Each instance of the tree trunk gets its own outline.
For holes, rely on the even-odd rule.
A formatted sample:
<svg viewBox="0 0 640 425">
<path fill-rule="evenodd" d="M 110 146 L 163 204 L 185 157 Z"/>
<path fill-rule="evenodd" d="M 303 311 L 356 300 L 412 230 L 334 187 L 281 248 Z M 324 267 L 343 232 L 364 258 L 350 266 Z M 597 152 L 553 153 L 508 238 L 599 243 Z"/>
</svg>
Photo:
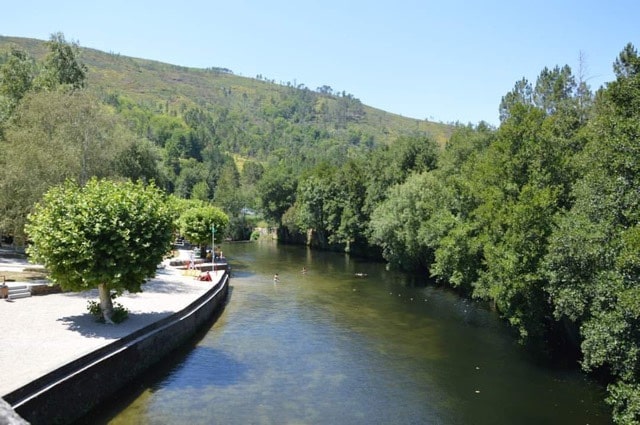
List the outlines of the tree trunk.
<svg viewBox="0 0 640 425">
<path fill-rule="evenodd" d="M 111 319 L 113 311 L 113 305 L 108 286 L 104 283 L 98 285 L 100 305 L 105 322 L 109 324 L 113 324 L 113 321 Z"/>
</svg>

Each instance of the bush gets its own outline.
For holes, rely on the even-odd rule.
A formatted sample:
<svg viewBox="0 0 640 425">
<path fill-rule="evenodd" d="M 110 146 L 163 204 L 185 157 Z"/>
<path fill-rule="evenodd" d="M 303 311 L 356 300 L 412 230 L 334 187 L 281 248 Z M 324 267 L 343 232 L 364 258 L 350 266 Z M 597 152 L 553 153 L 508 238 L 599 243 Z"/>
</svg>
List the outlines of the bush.
<svg viewBox="0 0 640 425">
<path fill-rule="evenodd" d="M 112 314 L 111 319 L 115 324 L 121 323 L 128 319 L 129 311 L 121 304 L 117 302 L 113 304 L 113 310 Z M 87 304 L 87 309 L 92 316 L 94 316 L 95 320 L 100 323 L 105 323 L 105 320 L 99 302 L 93 300 L 89 300 Z"/>
</svg>

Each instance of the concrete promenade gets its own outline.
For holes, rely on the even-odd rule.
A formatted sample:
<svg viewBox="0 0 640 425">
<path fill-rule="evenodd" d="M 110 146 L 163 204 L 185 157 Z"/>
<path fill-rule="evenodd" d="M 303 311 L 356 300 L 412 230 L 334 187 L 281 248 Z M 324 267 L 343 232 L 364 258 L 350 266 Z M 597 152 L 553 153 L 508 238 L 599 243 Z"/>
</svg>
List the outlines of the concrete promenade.
<svg viewBox="0 0 640 425">
<path fill-rule="evenodd" d="M 143 293 L 133 294 L 126 293 L 115 300 L 129 310 L 129 318 L 121 324 L 111 325 L 97 323 L 87 310 L 87 300 L 98 300 L 97 289 L 83 293 L 61 293 L 35 296 L 8 301 L 0 299 L 0 357 L 2 364 L 0 375 L 0 398 L 5 395 L 62 366 L 104 346 L 185 308 L 214 286 L 223 277 L 224 271 L 211 272 L 212 281 L 200 281 L 180 269 L 170 266 L 168 259 L 154 278 L 143 286 Z M 18 270 L 30 266 L 25 260 L 0 258 L 0 275 L 3 270 Z M 20 283 L 7 282 L 9 286 Z"/>
</svg>

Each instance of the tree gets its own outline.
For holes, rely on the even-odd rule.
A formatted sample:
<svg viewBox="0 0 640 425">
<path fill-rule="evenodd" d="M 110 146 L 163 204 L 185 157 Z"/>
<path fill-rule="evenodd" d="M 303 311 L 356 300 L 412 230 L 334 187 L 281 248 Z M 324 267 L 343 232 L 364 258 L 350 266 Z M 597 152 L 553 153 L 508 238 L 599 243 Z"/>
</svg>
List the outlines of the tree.
<svg viewBox="0 0 640 425">
<path fill-rule="evenodd" d="M 121 124 L 116 116 L 89 94 L 83 92 L 65 93 L 54 91 L 50 92 L 30 92 L 21 101 L 15 111 L 11 124 L 6 127 L 4 139 L 0 141 L 0 227 L 20 238 L 25 218 L 33 206 L 50 187 L 71 179 L 82 185 L 92 176 L 100 178 L 117 176 L 122 169 L 117 165 L 120 154 L 131 146 L 133 137 Z"/>
<path fill-rule="evenodd" d="M 195 185 L 200 182 L 206 182 L 206 168 L 204 164 L 192 158 L 177 160 L 177 164 L 178 174 L 174 181 L 175 183 L 175 188 L 174 193 L 179 196 L 187 199 L 192 197 L 192 192 Z"/>
<path fill-rule="evenodd" d="M 212 226 L 215 226 L 215 235 L 216 241 L 220 241 L 225 232 L 229 222 L 229 218 L 223 211 L 216 207 L 209 205 L 200 205 L 186 210 L 181 213 L 179 220 L 181 234 L 188 240 L 201 246 L 201 255 L 203 259 L 206 255 L 205 247 L 212 239 Z"/>
<path fill-rule="evenodd" d="M 499 113 L 500 121 L 503 122 L 511 115 L 511 108 L 515 105 L 521 104 L 528 105 L 533 104 L 533 91 L 530 83 L 524 77 L 522 79 L 516 82 L 513 90 L 509 92 L 504 96 L 502 97 L 499 109 Z"/>
<path fill-rule="evenodd" d="M 43 88 L 48 90 L 57 89 L 61 87 L 76 90 L 86 87 L 86 79 L 87 69 L 86 65 L 79 60 L 80 52 L 79 47 L 77 43 L 68 43 L 65 39 L 63 34 L 59 32 L 51 35 L 50 40 L 46 43 L 49 49 L 49 53 L 44 62 L 44 68 L 38 77 L 38 85 Z"/>
<path fill-rule="evenodd" d="M 562 103 L 572 99 L 577 87 L 575 79 L 569 66 L 566 65 L 561 68 L 557 66 L 551 71 L 546 67 L 542 70 L 536 82 L 533 94 L 535 105 L 549 114 L 556 112 Z"/>
<path fill-rule="evenodd" d="M 336 172 L 333 183 L 338 189 L 339 198 L 333 202 L 333 206 L 336 211 L 336 220 L 331 221 L 335 226 L 330 228 L 332 241 L 345 244 L 345 251 L 350 252 L 358 249 L 363 250 L 368 248 L 365 229 L 369 218 L 364 213 L 364 205 L 366 190 L 366 186 L 364 166 L 361 161 L 349 160 Z"/>
<path fill-rule="evenodd" d="M 208 185 L 205 181 L 201 181 L 194 184 L 191 193 L 191 199 L 192 199 L 208 202 L 209 198 L 210 189 Z"/>
<path fill-rule="evenodd" d="M 370 158 L 368 170 L 366 194 L 363 209 L 367 214 L 371 214 L 378 204 L 385 199 L 387 190 L 392 186 L 403 182 L 413 172 L 424 172 L 436 168 L 439 149 L 435 141 L 422 135 L 413 135 L 398 137 L 393 144 L 374 151 Z"/>
<path fill-rule="evenodd" d="M 320 245 L 325 247 L 329 241 L 330 232 L 338 227 L 340 220 L 340 204 L 339 189 L 334 182 L 334 178 L 336 171 L 335 167 L 323 163 L 301 177 L 297 188 L 296 197 L 297 224 L 302 231 L 313 230 Z"/>
<path fill-rule="evenodd" d="M 220 175 L 218 179 L 214 198 L 215 204 L 219 206 L 230 215 L 235 216 L 239 215 L 244 203 L 240 189 L 240 175 L 234 162 L 227 162 L 220 171 Z"/>
<path fill-rule="evenodd" d="M 282 166 L 275 166 L 267 170 L 258 184 L 258 190 L 262 208 L 265 217 L 276 223 L 280 223 L 283 215 L 294 203 L 297 185 L 297 181 L 291 170 Z"/>
<path fill-rule="evenodd" d="M 628 43 L 615 61 L 613 66 L 616 76 L 621 79 L 622 78 L 633 77 L 640 73 L 640 58 L 636 49 L 632 43 Z"/>
<path fill-rule="evenodd" d="M 433 245 L 429 237 L 428 223 L 437 209 L 443 208 L 437 200 L 441 191 L 441 183 L 429 172 L 411 175 L 406 181 L 389 189 L 387 199 L 378 205 L 371 217 L 371 242 L 383 247 L 383 256 L 391 265 L 407 270 L 426 270 L 433 260 Z"/>
<path fill-rule="evenodd" d="M 442 175 L 447 187 L 442 203 L 449 209 L 449 214 L 434 214 L 432 232 L 442 236 L 436 239 L 435 262 L 431 274 L 471 292 L 472 296 L 493 302 L 501 314 L 519 331 L 522 341 L 539 347 L 543 353 L 554 354 L 554 348 L 565 348 L 562 329 L 553 316 L 542 265 L 556 216 L 571 204 L 570 189 L 576 175 L 572 158 L 582 147 L 579 114 L 567 112 L 575 110 L 570 71 L 566 68 L 551 71 L 545 69 L 538 80 L 536 95 L 533 100 L 527 97 L 528 89 L 525 79 L 516 85 L 516 93 L 503 103 L 505 113 L 502 124 L 492 137 L 475 149 L 469 143 L 448 147 L 440 162 Z"/>
<path fill-rule="evenodd" d="M 114 157 L 114 168 L 116 173 L 120 176 L 131 179 L 133 181 L 142 180 L 146 182 L 154 181 L 160 187 L 165 188 L 167 184 L 167 178 L 161 165 L 161 154 L 159 148 L 146 139 L 138 139 L 125 148 Z"/>
<path fill-rule="evenodd" d="M 628 44 L 613 65 L 617 78 L 598 94 L 594 107 L 595 111 L 586 129 L 587 143 L 577 162 L 581 165 L 582 176 L 574 185 L 571 195 L 575 200 L 571 209 L 557 219 L 545 262 L 550 297 L 556 318 L 573 323 L 580 330 L 583 370 L 606 370 L 611 376 L 608 401 L 612 406 L 614 420 L 621 424 L 634 424 L 640 422 L 640 258 L 640 214 L 638 210 L 640 203 L 640 165 L 637 160 L 640 156 L 640 59 L 634 47 Z"/>
<path fill-rule="evenodd" d="M 36 72 L 36 67 L 35 62 L 27 53 L 22 50 L 13 48 L 9 54 L 7 59 L 0 68 L 0 95 L 5 97 L 8 104 L 8 111 L 0 111 L 3 115 L 8 116 L 22 98 L 32 87 Z M 4 117 L 0 114 L 0 124 Z"/>
<path fill-rule="evenodd" d="M 80 291 L 98 288 L 101 309 L 106 322 L 111 322 L 112 306 L 112 292 L 118 295 L 125 291 L 140 292 L 146 279 L 154 276 L 163 256 L 170 248 L 174 217 L 160 190 L 153 185 L 145 186 L 141 183 L 125 182 L 121 183 L 93 178 L 84 187 L 69 181 L 48 191 L 29 216 L 26 229 L 31 242 L 28 252 L 32 259 L 43 264 L 50 273 L 50 278 L 65 290 Z"/>
<path fill-rule="evenodd" d="M 253 185 L 257 184 L 262 177 L 265 171 L 264 166 L 258 162 L 252 161 L 246 161 L 242 169 L 241 178 L 241 182 L 245 185 Z"/>
</svg>

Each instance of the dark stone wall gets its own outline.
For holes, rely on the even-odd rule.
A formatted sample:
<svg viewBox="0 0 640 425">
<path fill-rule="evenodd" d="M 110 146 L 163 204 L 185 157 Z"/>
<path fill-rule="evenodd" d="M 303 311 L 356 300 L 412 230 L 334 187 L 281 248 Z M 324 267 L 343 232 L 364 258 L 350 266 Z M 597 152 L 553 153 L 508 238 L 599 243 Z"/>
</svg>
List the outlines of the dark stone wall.
<svg viewBox="0 0 640 425">
<path fill-rule="evenodd" d="M 186 342 L 223 307 L 227 297 L 229 274 L 228 269 L 220 281 L 210 290 L 183 310 L 64 366 L 5 396 L 5 400 L 12 405 L 15 411 L 32 424 L 69 423 L 79 418 L 104 401 L 129 382 L 165 356 Z"/>
<path fill-rule="evenodd" d="M 317 231 L 311 229 L 303 233 L 297 231 L 293 231 L 284 226 L 280 226 L 277 230 L 277 238 L 279 243 L 290 245 L 306 245 L 313 249 L 324 251 L 342 252 L 347 253 L 356 257 L 365 258 L 374 261 L 384 261 L 380 247 L 369 245 L 363 236 L 349 246 L 342 244 L 329 244 L 328 237 L 325 232 Z"/>
</svg>

